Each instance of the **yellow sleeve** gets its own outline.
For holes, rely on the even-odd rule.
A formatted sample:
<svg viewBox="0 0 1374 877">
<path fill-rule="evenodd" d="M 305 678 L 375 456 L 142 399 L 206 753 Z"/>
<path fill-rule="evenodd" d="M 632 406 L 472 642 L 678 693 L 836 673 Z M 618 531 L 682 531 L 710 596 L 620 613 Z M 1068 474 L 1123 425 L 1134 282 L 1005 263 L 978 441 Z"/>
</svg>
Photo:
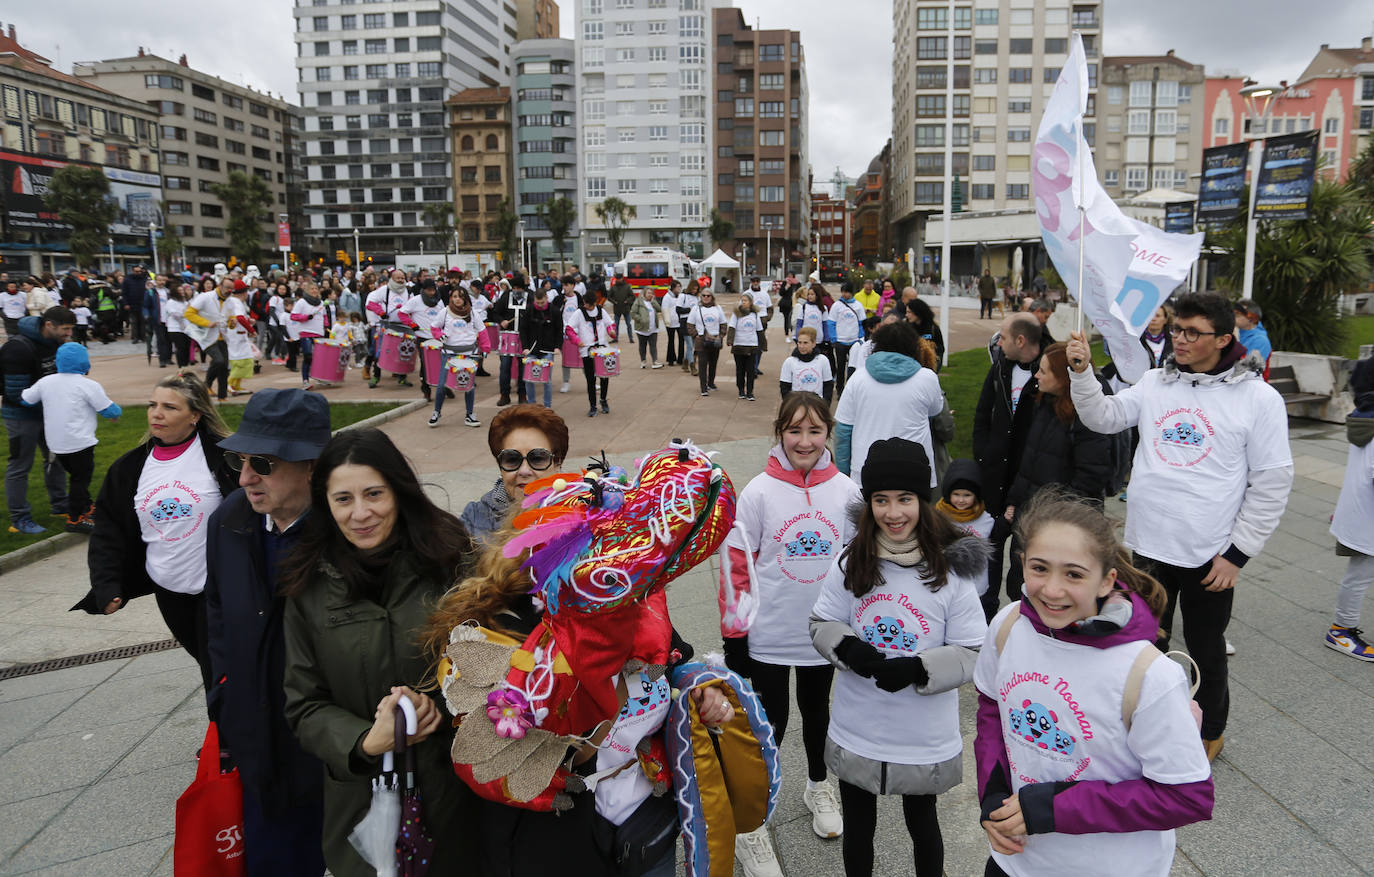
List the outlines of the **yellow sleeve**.
<svg viewBox="0 0 1374 877">
<path fill-rule="evenodd" d="M 209 320 L 199 315 L 195 309 L 188 305 L 184 313 L 184 318 L 200 328 L 207 328 L 213 325 Z"/>
</svg>

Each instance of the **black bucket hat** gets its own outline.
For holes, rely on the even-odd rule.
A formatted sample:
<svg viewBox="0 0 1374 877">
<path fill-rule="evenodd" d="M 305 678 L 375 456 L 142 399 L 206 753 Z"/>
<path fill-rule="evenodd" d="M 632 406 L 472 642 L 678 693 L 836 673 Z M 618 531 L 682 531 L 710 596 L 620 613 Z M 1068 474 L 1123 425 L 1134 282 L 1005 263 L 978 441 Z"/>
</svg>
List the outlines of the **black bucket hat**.
<svg viewBox="0 0 1374 877">
<path fill-rule="evenodd" d="M 238 431 L 219 442 L 221 450 L 250 455 L 267 455 L 286 461 L 315 460 L 331 437 L 330 419 L 328 403 L 322 396 L 297 389 L 266 389 L 256 393 L 246 406 Z"/>
</svg>

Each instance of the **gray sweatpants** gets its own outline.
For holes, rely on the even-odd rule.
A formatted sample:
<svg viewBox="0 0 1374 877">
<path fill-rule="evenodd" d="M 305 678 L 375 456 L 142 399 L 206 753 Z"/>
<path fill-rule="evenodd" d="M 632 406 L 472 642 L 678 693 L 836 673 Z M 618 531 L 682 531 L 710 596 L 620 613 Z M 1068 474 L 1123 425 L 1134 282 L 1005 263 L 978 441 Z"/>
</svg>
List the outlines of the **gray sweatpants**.
<svg viewBox="0 0 1374 877">
<path fill-rule="evenodd" d="M 1349 558 L 1347 569 L 1341 582 L 1336 604 L 1335 623 L 1343 627 L 1359 627 L 1361 611 L 1365 595 L 1374 579 L 1374 555 L 1356 554 Z"/>
<path fill-rule="evenodd" d="M 65 509 L 67 504 L 67 481 L 65 472 L 50 453 L 44 435 L 44 426 L 42 420 L 6 419 L 4 423 L 9 437 L 9 454 L 5 480 L 5 490 L 12 525 L 32 516 L 32 508 L 27 498 L 28 481 L 36 450 L 41 452 L 45 483 L 53 510 Z"/>
</svg>

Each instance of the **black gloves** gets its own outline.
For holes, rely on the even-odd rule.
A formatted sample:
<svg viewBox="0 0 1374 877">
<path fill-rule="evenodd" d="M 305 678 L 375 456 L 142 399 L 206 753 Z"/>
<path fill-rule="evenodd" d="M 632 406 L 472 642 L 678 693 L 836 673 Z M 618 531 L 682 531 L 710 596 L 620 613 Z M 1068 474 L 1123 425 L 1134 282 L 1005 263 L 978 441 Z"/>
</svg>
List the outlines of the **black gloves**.
<svg viewBox="0 0 1374 877">
<path fill-rule="evenodd" d="M 924 685 L 928 680 L 928 674 L 920 657 L 887 658 L 882 651 L 854 636 L 845 636 L 835 648 L 836 656 L 855 673 L 866 678 L 872 678 L 880 689 L 890 692 L 896 692 L 910 685 Z"/>
<path fill-rule="evenodd" d="M 844 636 L 835 648 L 836 656 L 855 673 L 866 678 L 874 678 L 876 671 L 886 662 L 881 652 L 871 645 L 853 636 Z"/>
</svg>

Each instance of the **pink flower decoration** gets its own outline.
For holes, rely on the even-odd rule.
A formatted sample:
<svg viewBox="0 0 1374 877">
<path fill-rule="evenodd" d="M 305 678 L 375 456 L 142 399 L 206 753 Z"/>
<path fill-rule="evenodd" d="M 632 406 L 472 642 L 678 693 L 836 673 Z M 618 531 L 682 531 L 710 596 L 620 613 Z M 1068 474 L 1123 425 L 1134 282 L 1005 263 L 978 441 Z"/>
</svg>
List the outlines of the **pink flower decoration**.
<svg viewBox="0 0 1374 877">
<path fill-rule="evenodd" d="M 529 704 L 523 695 L 516 691 L 507 689 L 497 689 L 488 695 L 487 716 L 495 725 L 497 735 L 509 739 L 522 739 L 534 724 L 534 718 Z"/>
</svg>

